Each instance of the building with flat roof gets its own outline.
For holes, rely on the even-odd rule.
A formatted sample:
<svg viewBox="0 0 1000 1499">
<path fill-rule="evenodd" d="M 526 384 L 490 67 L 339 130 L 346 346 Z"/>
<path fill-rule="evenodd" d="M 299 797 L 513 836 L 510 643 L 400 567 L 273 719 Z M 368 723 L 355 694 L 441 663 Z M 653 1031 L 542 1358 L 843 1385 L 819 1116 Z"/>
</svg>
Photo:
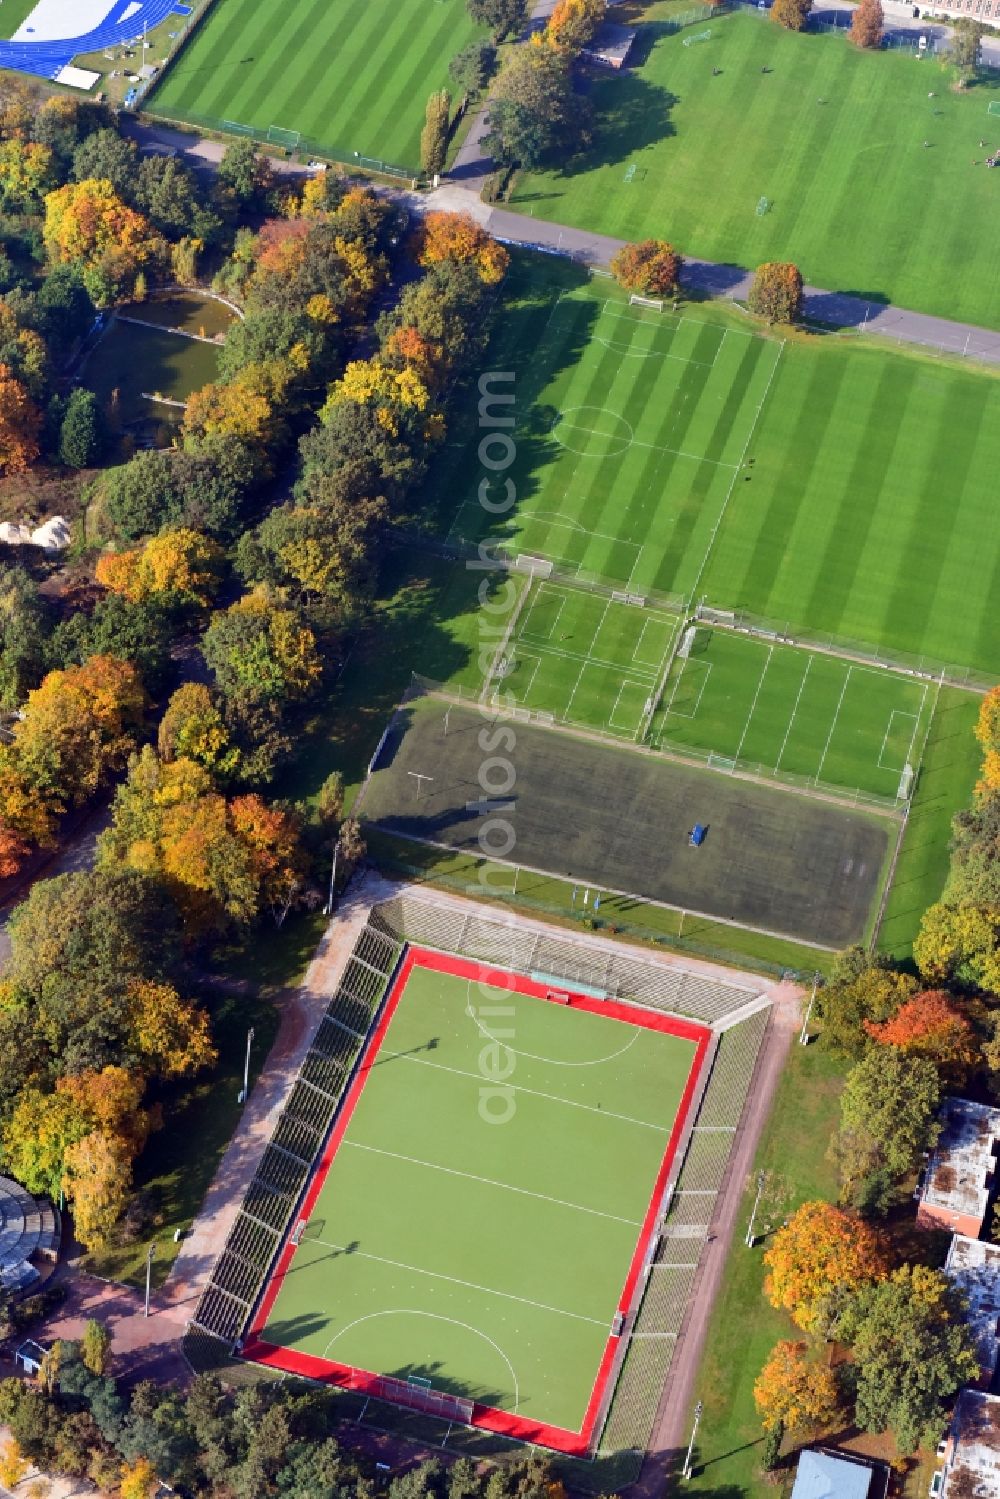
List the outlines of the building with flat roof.
<svg viewBox="0 0 1000 1499">
<path fill-rule="evenodd" d="M 943 1271 L 958 1291 L 968 1300 L 967 1320 L 974 1334 L 981 1367 L 981 1384 L 987 1388 L 992 1380 L 1000 1351 L 1000 1246 L 956 1234 L 952 1239 Z"/>
<path fill-rule="evenodd" d="M 605 22 L 598 29 L 591 41 L 584 46 L 581 54 L 588 60 L 619 70 L 625 66 L 635 41 L 637 33 L 634 29 L 612 22 Z"/>
<path fill-rule="evenodd" d="M 1000 1109 L 949 1096 L 944 1101 L 940 1115 L 941 1135 L 926 1170 L 918 1195 L 917 1224 L 924 1228 L 941 1228 L 972 1238 L 978 1238 L 982 1230 L 994 1188 L 1000 1144 Z"/>
<path fill-rule="evenodd" d="M 935 1477 L 933 1491 L 942 1499 L 994 1499 L 1000 1492 L 1000 1397 L 975 1390 L 965 1390 L 959 1395 L 948 1434 L 944 1444 L 943 1467 Z"/>
<path fill-rule="evenodd" d="M 889 1471 L 886 1465 L 856 1454 L 822 1449 L 805 1449 L 800 1455 L 791 1499 L 885 1499 L 888 1487 Z"/>
</svg>

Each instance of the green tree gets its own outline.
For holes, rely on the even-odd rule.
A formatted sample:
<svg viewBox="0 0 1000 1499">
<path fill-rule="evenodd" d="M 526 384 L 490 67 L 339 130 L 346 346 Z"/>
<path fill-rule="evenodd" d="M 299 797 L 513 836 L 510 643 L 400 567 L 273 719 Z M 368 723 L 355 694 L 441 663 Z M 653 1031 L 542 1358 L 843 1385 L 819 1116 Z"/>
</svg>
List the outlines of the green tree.
<svg viewBox="0 0 1000 1499">
<path fill-rule="evenodd" d="M 66 465 L 77 469 L 91 467 L 99 462 L 105 446 L 105 429 L 100 405 L 94 393 L 81 387 L 73 390 L 67 401 L 61 425 L 59 441 L 59 458 Z"/>
<path fill-rule="evenodd" d="M 202 654 L 226 697 L 242 701 L 287 703 L 304 698 L 317 686 L 322 671 L 314 633 L 293 609 L 283 607 L 264 590 L 245 596 L 229 609 L 214 616 L 202 640 Z"/>
<path fill-rule="evenodd" d="M 137 976 L 169 979 L 178 956 L 178 927 L 175 909 L 158 886 L 133 870 L 105 868 L 37 882 L 10 918 L 11 958 L 5 974 L 17 1002 L 16 1015 L 26 1050 L 41 1046 L 53 1072 L 97 1069 L 113 1063 L 129 1062 L 130 981 Z"/>
<path fill-rule="evenodd" d="M 1000 788 L 987 790 L 976 798 L 972 807 L 958 813 L 953 822 L 952 858 L 944 899 L 952 905 L 968 904 L 1000 908 Z"/>
<path fill-rule="evenodd" d="M 828 982 L 818 990 L 816 1013 L 823 1023 L 823 1044 L 845 1056 L 858 1058 L 869 1048 L 871 1040 L 865 1028 L 865 1022 L 881 1023 L 894 1014 L 901 1004 L 917 992 L 920 986 L 911 975 L 895 972 L 887 958 L 858 947 L 847 950 L 838 957 Z"/>
<path fill-rule="evenodd" d="M 951 21 L 952 34 L 949 50 L 949 59 L 959 69 L 964 81 L 972 76 L 980 64 L 983 38 L 986 34 L 986 27 L 982 22 L 971 17 L 961 17 Z"/>
<path fill-rule="evenodd" d="M 904 1455 L 922 1446 L 933 1448 L 945 1427 L 945 1402 L 951 1400 L 958 1389 L 980 1377 L 980 1367 L 974 1337 L 964 1317 L 961 1301 L 943 1273 L 918 1265 L 896 1269 L 886 1280 L 861 1287 L 848 1303 L 837 1324 L 837 1337 L 853 1346 L 854 1360 L 851 1367 L 856 1380 L 856 1422 L 869 1432 L 891 1431 Z"/>
<path fill-rule="evenodd" d="M 170 652 L 176 631 L 176 622 L 167 603 L 155 597 L 135 604 L 118 594 L 110 594 L 98 600 L 90 610 L 80 609 L 59 622 L 48 641 L 46 649 L 47 667 L 54 669 L 81 665 L 95 656 L 110 656 L 130 662 L 138 669 L 147 692 L 159 693 L 172 666 Z"/>
<path fill-rule="evenodd" d="M 119 195 L 128 201 L 137 174 L 139 159 L 138 148 L 134 142 L 123 137 L 115 129 L 105 128 L 92 133 L 78 145 L 73 156 L 71 176 L 77 182 L 89 179 L 102 179 L 110 182 Z"/>
<path fill-rule="evenodd" d="M 217 183 L 244 211 L 259 208 L 273 183 L 273 171 L 266 157 L 258 153 L 255 145 L 251 140 L 243 139 L 235 142 L 227 147 L 217 173 Z"/>
<path fill-rule="evenodd" d="M 872 1186 L 898 1183 L 916 1168 L 922 1151 L 934 1144 L 938 1131 L 936 1116 L 942 1092 L 936 1066 L 926 1057 L 907 1055 L 890 1046 L 870 1050 L 848 1075 L 841 1099 L 841 1126 L 832 1146 L 843 1184 L 842 1200 L 860 1209 L 871 1205 Z M 890 1205 L 888 1201 L 877 1202 L 885 1210 Z"/>
<path fill-rule="evenodd" d="M 94 1375 L 102 1376 L 107 1373 L 110 1362 L 112 1335 L 106 1324 L 96 1319 L 88 1319 L 85 1325 L 80 1347 L 80 1356 L 85 1367 Z"/>
<path fill-rule="evenodd" d="M 45 669 L 46 653 L 46 638 L 51 627 L 49 613 L 31 576 L 20 566 L 0 565 L 0 702 L 7 708 L 20 706 L 28 690 L 37 686 Z"/>
<path fill-rule="evenodd" d="M 589 143 L 591 111 L 586 97 L 575 92 L 571 58 L 559 50 L 547 47 L 521 47 L 514 50 L 496 83 L 495 94 L 490 106 L 490 129 L 482 144 L 499 166 L 538 167 L 550 153 L 578 154 Z"/>
<path fill-rule="evenodd" d="M 449 74 L 460 94 L 468 96 L 476 96 L 484 90 L 490 79 L 496 64 L 496 48 L 488 42 L 473 41 L 453 57 L 449 65 Z"/>
<path fill-rule="evenodd" d="M 467 0 L 467 7 L 470 15 L 475 23 L 489 27 L 496 42 L 502 41 L 510 33 L 518 31 L 526 20 L 528 9 L 527 0 Z"/>
<path fill-rule="evenodd" d="M 425 121 L 421 136 L 420 145 L 421 165 L 424 172 L 429 175 L 439 174 L 444 168 L 450 128 L 451 98 L 446 89 L 431 93 L 427 103 Z"/>
</svg>

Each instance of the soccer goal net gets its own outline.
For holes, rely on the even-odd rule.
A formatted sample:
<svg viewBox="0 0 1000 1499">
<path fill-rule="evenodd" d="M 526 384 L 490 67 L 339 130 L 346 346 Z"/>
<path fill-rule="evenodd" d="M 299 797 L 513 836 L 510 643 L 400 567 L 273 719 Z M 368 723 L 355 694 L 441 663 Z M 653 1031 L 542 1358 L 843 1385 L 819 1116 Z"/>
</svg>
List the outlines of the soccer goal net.
<svg viewBox="0 0 1000 1499">
<path fill-rule="evenodd" d="M 683 44 L 686 48 L 694 44 L 710 41 L 712 34 L 711 29 L 706 30 L 688 37 L 683 40 Z"/>
<path fill-rule="evenodd" d="M 910 798 L 912 791 L 915 773 L 914 768 L 911 764 L 906 763 L 901 774 L 897 795 L 898 800 L 905 801 Z"/>
<path fill-rule="evenodd" d="M 425 1381 L 413 1381 L 381 1376 L 375 1382 L 372 1393 L 377 1397 L 431 1415 L 466 1424 L 471 1422 L 475 1406 L 472 1400 L 434 1389 Z"/>
<path fill-rule="evenodd" d="M 267 141 L 293 150 L 298 148 L 301 138 L 301 132 L 274 126 L 269 126 L 267 134 Z"/>
<path fill-rule="evenodd" d="M 519 554 L 516 558 L 513 565 L 518 572 L 525 572 L 542 577 L 547 577 L 551 575 L 554 569 L 554 564 L 551 560 L 528 554 Z"/>
<path fill-rule="evenodd" d="M 635 305 L 649 308 L 657 311 L 662 312 L 664 307 L 664 301 L 660 299 L 651 298 L 636 294 L 630 294 L 630 305 Z"/>
<path fill-rule="evenodd" d="M 988 115 L 1000 116 L 1000 101 L 990 101 L 988 108 Z"/>
<path fill-rule="evenodd" d="M 714 609 L 704 605 L 699 605 L 696 612 L 696 616 L 699 621 L 732 627 L 736 625 L 736 612 Z"/>
</svg>

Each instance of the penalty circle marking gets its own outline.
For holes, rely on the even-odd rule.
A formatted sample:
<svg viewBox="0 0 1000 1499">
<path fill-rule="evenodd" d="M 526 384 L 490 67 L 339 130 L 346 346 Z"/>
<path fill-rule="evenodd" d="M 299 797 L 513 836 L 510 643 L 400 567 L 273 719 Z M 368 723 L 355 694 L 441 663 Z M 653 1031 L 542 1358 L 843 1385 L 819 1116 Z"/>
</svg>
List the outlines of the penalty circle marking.
<svg viewBox="0 0 1000 1499">
<path fill-rule="evenodd" d="M 606 458 L 621 455 L 634 443 L 634 429 L 625 418 L 602 407 L 578 406 L 559 413 L 552 422 L 550 433 L 563 447 L 585 458 Z"/>
<path fill-rule="evenodd" d="M 491 1338 L 480 1329 L 454 1318 L 431 1312 L 412 1308 L 391 1308 L 358 1317 L 344 1327 L 331 1338 L 325 1348 L 323 1357 L 329 1359 L 330 1351 L 339 1340 L 356 1327 L 368 1321 L 387 1316 L 417 1316 L 452 1324 L 480 1338 L 489 1344 L 500 1357 L 506 1366 L 512 1383 L 514 1395 L 513 1415 L 518 1413 L 520 1399 L 519 1384 L 513 1365 L 504 1350 Z"/>
</svg>

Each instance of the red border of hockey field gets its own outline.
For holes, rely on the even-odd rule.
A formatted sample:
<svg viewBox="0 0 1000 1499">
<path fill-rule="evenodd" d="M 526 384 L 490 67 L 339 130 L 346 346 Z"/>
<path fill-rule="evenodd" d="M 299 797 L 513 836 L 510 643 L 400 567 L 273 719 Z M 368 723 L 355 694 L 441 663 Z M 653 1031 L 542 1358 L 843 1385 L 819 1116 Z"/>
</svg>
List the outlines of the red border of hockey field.
<svg viewBox="0 0 1000 1499">
<path fill-rule="evenodd" d="M 608 1016 L 641 1028 L 668 1033 L 696 1043 L 695 1054 L 650 1198 L 629 1270 L 617 1305 L 620 1312 L 627 1315 L 657 1226 L 657 1220 L 675 1156 L 689 1118 L 712 1033 L 709 1028 L 629 1005 L 576 993 L 568 985 L 558 988 L 503 969 L 426 949 L 408 948 L 340 1110 L 295 1221 L 310 1218 L 412 972 L 419 967 L 471 979 L 538 999 L 567 1002 L 571 1008 Z M 285 1243 L 246 1337 L 242 1355 L 251 1361 L 371 1395 L 378 1394 L 380 1375 L 271 1343 L 261 1336 L 297 1249 L 288 1238 Z M 621 1339 L 609 1333 L 580 1430 L 576 1432 L 525 1418 L 476 1402 L 471 1422 L 474 1426 L 573 1455 L 587 1455 L 595 1435 L 595 1429 Z"/>
</svg>

